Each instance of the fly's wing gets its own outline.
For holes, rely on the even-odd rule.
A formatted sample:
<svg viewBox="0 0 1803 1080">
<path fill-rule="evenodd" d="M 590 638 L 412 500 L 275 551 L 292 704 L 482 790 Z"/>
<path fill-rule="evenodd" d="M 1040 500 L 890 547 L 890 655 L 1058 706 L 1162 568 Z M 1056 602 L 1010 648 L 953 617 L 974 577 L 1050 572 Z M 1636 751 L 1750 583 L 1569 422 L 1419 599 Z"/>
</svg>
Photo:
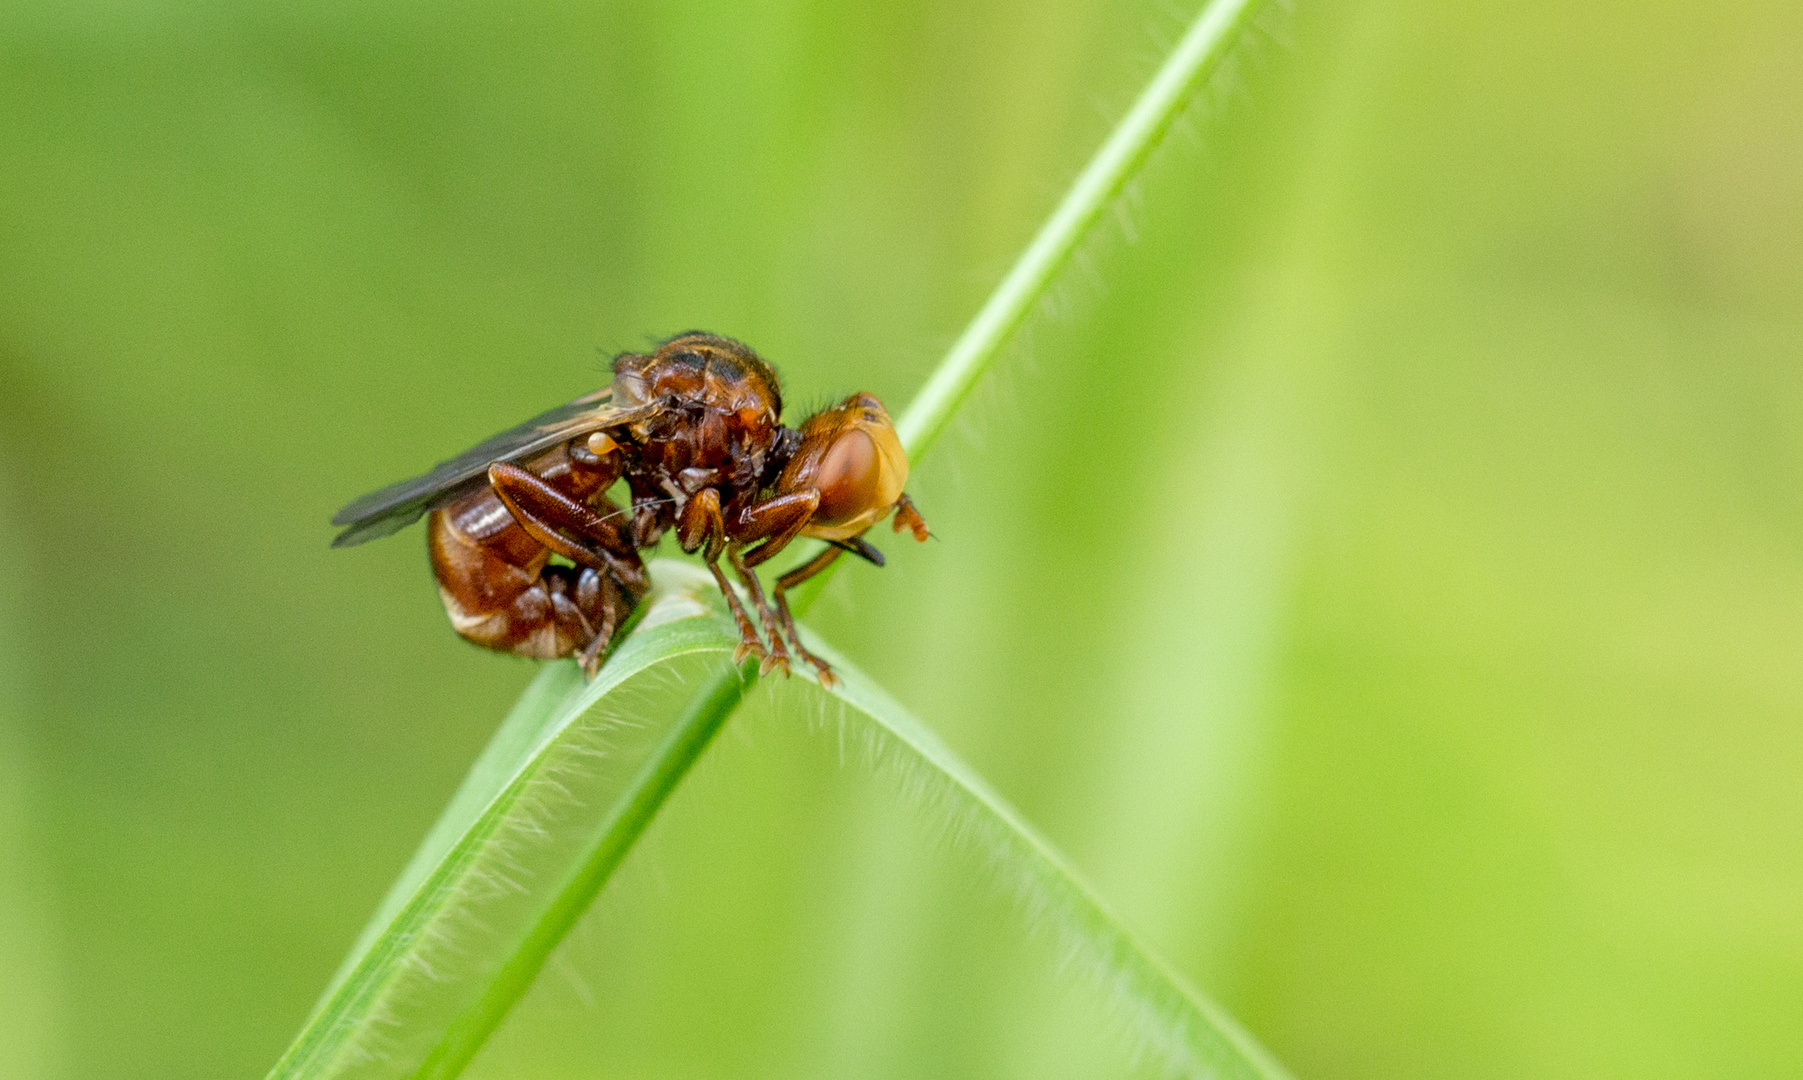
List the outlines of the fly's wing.
<svg viewBox="0 0 1803 1080">
<path fill-rule="evenodd" d="M 492 437 L 465 452 L 439 464 L 426 474 L 399 482 L 354 500 L 333 515 L 332 524 L 346 527 L 333 539 L 332 547 L 347 547 L 392 534 L 414 522 L 429 510 L 445 505 L 486 481 L 486 470 L 491 463 L 527 458 L 583 434 L 633 421 L 650 412 L 650 407 L 621 408 L 613 406 L 611 386 L 583 396 Z"/>
</svg>

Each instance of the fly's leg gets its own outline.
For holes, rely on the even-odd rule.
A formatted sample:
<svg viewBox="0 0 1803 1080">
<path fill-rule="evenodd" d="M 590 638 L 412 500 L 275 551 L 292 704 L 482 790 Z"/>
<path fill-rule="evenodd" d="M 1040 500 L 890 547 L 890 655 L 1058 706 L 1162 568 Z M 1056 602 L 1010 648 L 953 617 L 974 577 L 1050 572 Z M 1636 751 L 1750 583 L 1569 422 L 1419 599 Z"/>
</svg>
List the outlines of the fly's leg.
<svg viewBox="0 0 1803 1080">
<path fill-rule="evenodd" d="M 823 571 L 838 558 L 843 549 L 829 546 L 803 565 L 786 573 L 779 578 L 774 590 L 774 597 L 782 627 L 797 654 L 815 668 L 819 682 L 830 690 L 839 682 L 826 662 L 806 649 L 801 642 L 787 598 L 787 592 Z"/>
<path fill-rule="evenodd" d="M 620 525 L 618 514 L 607 514 L 572 498 L 535 474 L 508 463 L 498 462 L 488 467 L 490 485 L 521 526 L 539 543 L 576 563 L 615 575 L 621 585 L 642 591 L 650 585 L 636 551 Z"/>
<path fill-rule="evenodd" d="M 610 595 L 599 607 L 600 618 L 597 625 L 591 627 L 594 636 L 588 645 L 576 656 L 587 678 L 592 680 L 598 672 L 603 655 L 618 629 L 619 619 L 617 614 L 620 608 Z M 587 585 L 591 577 L 598 591 L 608 594 L 618 594 L 618 587 L 611 577 L 585 568 L 585 575 L 579 584 Z M 629 612 L 635 604 L 626 606 Z"/>
<path fill-rule="evenodd" d="M 741 642 L 735 649 L 734 664 L 742 663 L 748 655 L 760 658 L 760 673 L 767 673 L 781 651 L 781 641 L 772 635 L 772 649 L 766 649 L 737 594 L 718 565 L 720 555 L 727 546 L 724 520 L 718 490 L 708 486 L 690 496 L 679 514 L 676 528 L 679 545 L 687 552 L 701 551 L 704 560 L 717 582 L 739 629 Z M 760 591 L 753 593 L 761 613 L 764 605 Z M 739 566 L 736 552 L 732 560 L 736 570 Z M 786 664 L 786 654 L 781 660 Z"/>
<path fill-rule="evenodd" d="M 742 663 L 749 656 L 756 656 L 764 662 L 769 656 L 759 638 L 755 627 L 747 615 L 736 593 L 717 562 L 709 562 L 707 566 L 714 576 L 721 591 L 725 597 L 740 634 L 740 644 L 735 648 L 733 659 L 735 665 Z M 764 668 L 761 661 L 760 672 Z"/>
<path fill-rule="evenodd" d="M 727 556 L 751 597 L 763 628 L 770 642 L 768 654 L 760 665 L 760 675 L 767 674 L 772 670 L 780 668 L 786 676 L 791 673 L 791 662 L 781 629 L 766 601 L 763 589 L 756 573 L 745 564 L 736 546 L 730 546 L 727 550 Z"/>
<path fill-rule="evenodd" d="M 766 652 L 735 591 L 729 585 L 715 558 L 709 558 L 708 566 L 718 582 L 741 632 L 741 644 L 735 652 L 735 664 L 754 653 L 761 658 L 760 673 L 766 673 L 778 666 L 789 672 L 789 656 L 763 597 L 761 586 L 749 569 L 788 543 L 797 534 L 818 506 L 819 492 L 810 489 L 757 503 L 733 513 L 731 561 L 754 598 L 772 643 Z M 710 488 L 691 498 L 683 516 L 706 514 L 705 529 L 699 523 L 689 526 L 685 546 L 692 541 L 696 547 L 713 540 L 716 528 L 723 545 L 728 531 L 724 517 L 718 510 L 718 495 Z M 741 555 L 740 544 L 763 541 L 750 551 Z M 701 502 L 706 495 L 714 495 L 712 502 Z"/>
<path fill-rule="evenodd" d="M 719 494 L 715 488 L 707 487 L 691 496 L 682 508 L 677 521 L 677 534 L 680 545 L 685 552 L 691 553 L 704 548 L 703 559 L 710 564 L 717 561 L 726 543 L 725 527 Z"/>
<path fill-rule="evenodd" d="M 754 567 L 769 559 L 787 546 L 807 523 L 819 506 L 820 494 L 816 489 L 809 488 L 750 505 L 736 514 L 730 536 L 740 544 L 757 544 L 744 553 L 745 565 Z"/>
<path fill-rule="evenodd" d="M 599 639 L 604 647 L 609 634 L 634 610 L 640 595 L 620 588 L 611 576 L 589 567 L 547 566 L 548 550 L 522 529 L 492 490 L 484 489 L 430 515 L 427 533 L 434 574 L 452 626 L 465 640 L 497 651 L 544 659 L 575 656 Z"/>
</svg>

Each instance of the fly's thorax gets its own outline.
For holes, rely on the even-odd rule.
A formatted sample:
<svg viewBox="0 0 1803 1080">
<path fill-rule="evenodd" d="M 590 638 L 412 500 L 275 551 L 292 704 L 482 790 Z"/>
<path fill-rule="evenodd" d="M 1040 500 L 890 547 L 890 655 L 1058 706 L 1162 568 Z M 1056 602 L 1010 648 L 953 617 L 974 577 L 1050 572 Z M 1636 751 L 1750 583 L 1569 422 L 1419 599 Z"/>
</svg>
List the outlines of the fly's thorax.
<svg viewBox="0 0 1803 1080">
<path fill-rule="evenodd" d="M 780 382 L 775 370 L 748 346 L 731 339 L 699 332 L 691 332 L 672 337 L 650 354 L 623 354 L 614 360 L 614 394 L 617 404 L 632 406 L 667 401 L 674 405 L 708 408 L 722 413 L 748 414 L 744 419 L 775 427 L 782 408 Z"/>
<path fill-rule="evenodd" d="M 635 487 L 656 491 L 665 502 L 655 513 L 666 520 L 694 493 L 706 487 L 717 487 L 724 500 L 757 488 L 765 474 L 772 446 L 780 431 L 781 397 L 775 370 L 741 342 L 694 331 L 670 338 L 650 354 L 628 354 L 615 359 L 614 399 L 623 407 L 648 409 L 624 432 L 631 443 L 629 478 L 636 474 Z"/>
</svg>

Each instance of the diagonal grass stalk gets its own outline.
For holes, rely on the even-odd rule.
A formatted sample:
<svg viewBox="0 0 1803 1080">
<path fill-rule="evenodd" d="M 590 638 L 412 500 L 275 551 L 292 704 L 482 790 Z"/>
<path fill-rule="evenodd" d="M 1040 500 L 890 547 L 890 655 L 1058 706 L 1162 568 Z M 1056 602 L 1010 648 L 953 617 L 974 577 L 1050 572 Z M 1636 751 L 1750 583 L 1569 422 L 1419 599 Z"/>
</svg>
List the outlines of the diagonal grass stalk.
<svg viewBox="0 0 1803 1080">
<path fill-rule="evenodd" d="M 595 816 L 562 824 L 582 839 L 545 865 L 568 867 L 549 881 L 532 880 L 516 851 L 552 831 L 564 777 L 597 752 L 582 729 L 585 713 L 633 677 L 688 656 L 730 651 L 734 639 L 721 620 L 696 618 L 698 579 L 680 564 L 662 564 L 663 594 L 591 686 L 579 686 L 572 665 L 550 665 L 529 688 L 372 922 L 297 1039 L 271 1073 L 273 1079 L 361 1074 L 453 1078 L 476 1055 L 758 678 L 755 663 L 712 673 L 704 686 L 650 744 L 620 757 L 631 764 Z M 913 461 L 929 449 L 1115 199 L 1155 151 L 1191 96 L 1227 56 L 1259 6 L 1259 0 L 1215 0 L 1208 4 L 899 420 L 898 429 Z M 1139 947 L 1027 824 L 924 730 L 861 678 L 840 691 L 841 699 L 942 777 L 964 813 L 974 813 L 1019 866 L 1021 879 L 1056 908 L 1101 975 L 1136 1005 L 1137 1024 L 1165 1061 L 1181 1075 L 1278 1076 L 1282 1072 L 1239 1030 Z M 462 940 L 465 935 L 483 935 L 492 945 L 486 953 Z M 794 598 L 799 614 L 818 593 L 818 586 Z"/>
</svg>

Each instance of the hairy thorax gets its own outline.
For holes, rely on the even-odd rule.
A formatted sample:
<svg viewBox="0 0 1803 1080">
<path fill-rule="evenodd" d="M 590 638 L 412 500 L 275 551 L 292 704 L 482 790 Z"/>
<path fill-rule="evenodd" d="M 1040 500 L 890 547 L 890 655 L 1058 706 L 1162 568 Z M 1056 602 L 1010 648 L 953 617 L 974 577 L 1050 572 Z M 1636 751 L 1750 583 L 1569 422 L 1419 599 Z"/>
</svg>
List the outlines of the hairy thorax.
<svg viewBox="0 0 1803 1080">
<path fill-rule="evenodd" d="M 632 427 L 629 452 L 635 458 L 627 473 L 633 496 L 635 537 L 647 543 L 674 524 L 691 495 L 713 487 L 728 506 L 752 500 L 761 486 L 773 445 L 777 442 L 782 404 L 776 372 L 737 342 L 695 333 L 679 337 L 653 354 L 623 356 L 615 367 L 615 399 L 624 405 L 657 402 L 665 407 Z"/>
</svg>

